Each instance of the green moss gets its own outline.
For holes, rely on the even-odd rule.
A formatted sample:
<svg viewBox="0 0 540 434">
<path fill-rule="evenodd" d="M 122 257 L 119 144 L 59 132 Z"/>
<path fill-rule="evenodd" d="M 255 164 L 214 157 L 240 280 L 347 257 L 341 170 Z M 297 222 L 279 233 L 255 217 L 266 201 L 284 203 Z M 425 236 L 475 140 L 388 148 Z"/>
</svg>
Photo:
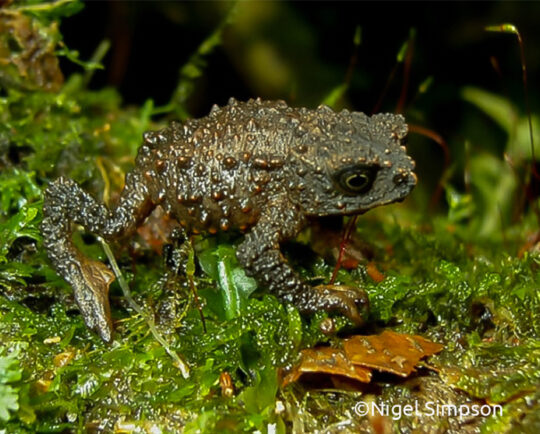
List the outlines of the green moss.
<svg viewBox="0 0 540 434">
<path fill-rule="evenodd" d="M 62 174 L 77 180 L 90 192 L 107 200 L 121 187 L 124 172 L 130 167 L 143 131 L 161 125 L 152 121 L 154 113 L 173 110 L 186 117 L 185 102 L 206 65 L 202 58 L 221 43 L 221 33 L 229 16 L 187 64 L 173 98 L 175 106 L 155 110 L 151 100 L 141 107 L 124 108 L 119 93 L 113 89 L 89 90 L 84 75 L 72 74 L 55 92 L 34 82 L 11 64 L 1 65 L 0 124 L 0 310 L 0 427 L 8 432 L 50 432 L 123 429 L 201 432 L 265 431 L 270 424 L 280 433 L 290 428 L 292 414 L 303 428 L 318 429 L 323 424 L 340 423 L 363 394 L 307 392 L 299 386 L 279 389 L 278 368 L 291 366 L 302 348 L 328 342 L 339 345 L 340 337 L 324 335 L 318 326 L 328 315 L 321 312 L 308 319 L 264 292 L 240 269 L 234 254 L 235 239 L 196 239 L 196 259 L 189 257 L 187 275 L 192 277 L 202 303 L 198 307 L 188 277 L 163 266 L 161 259 L 144 247 L 135 252 L 139 259 L 135 271 L 126 248 L 112 246 L 137 302 L 155 318 L 156 326 L 172 350 L 182 355 L 190 366 L 192 375 L 185 380 L 164 347 L 150 334 L 146 322 L 125 301 L 116 283 L 110 288 L 116 332 L 114 344 L 107 345 L 86 328 L 75 307 L 69 286 L 51 270 L 42 247 L 40 231 L 42 190 L 50 180 Z M 446 346 L 443 352 L 429 361 L 440 374 L 428 376 L 432 394 L 458 400 L 448 389 L 464 391 L 460 398 L 504 404 L 504 414 L 477 422 L 486 433 L 538 425 L 538 403 L 540 312 L 540 256 L 533 248 L 518 256 L 523 243 L 536 224 L 532 211 L 523 211 L 520 224 L 512 224 L 509 215 L 516 205 L 511 197 L 519 181 L 499 157 L 476 155 L 471 163 L 472 192 L 461 192 L 456 186 L 446 185 L 448 212 L 435 215 L 427 225 L 423 212 L 391 207 L 361 219 L 356 235 L 371 247 L 373 260 L 386 276 L 379 284 L 370 279 L 364 262 L 353 271 L 339 270 L 338 282 L 366 289 L 372 304 L 366 334 L 389 326 L 401 332 L 420 333 Z M 25 17 L 36 31 L 43 28 L 44 44 L 55 53 L 79 61 L 75 53 L 63 46 L 55 21 L 78 10 L 80 2 L 59 1 L 51 3 L 27 2 L 10 10 Z M 293 246 L 290 250 L 290 261 L 305 279 L 329 280 L 334 266 L 323 260 L 305 261 Z M 400 403 L 421 393 L 391 378 L 377 379 L 387 400 Z M 75 241 L 88 256 L 105 259 L 100 247 L 90 236 L 77 236 Z M 220 375 L 228 372 L 235 389 L 234 397 L 221 396 Z M 482 108 L 487 96 L 469 90 L 466 97 Z M 348 320 L 335 316 L 336 328 L 347 334 Z M 346 86 L 337 84 L 332 100 L 342 99 Z M 500 230 L 497 203 L 506 221 L 505 231 Z M 492 198 L 493 182 L 500 186 L 496 200 Z M 82 62 L 87 71 L 98 66 Z"/>
</svg>

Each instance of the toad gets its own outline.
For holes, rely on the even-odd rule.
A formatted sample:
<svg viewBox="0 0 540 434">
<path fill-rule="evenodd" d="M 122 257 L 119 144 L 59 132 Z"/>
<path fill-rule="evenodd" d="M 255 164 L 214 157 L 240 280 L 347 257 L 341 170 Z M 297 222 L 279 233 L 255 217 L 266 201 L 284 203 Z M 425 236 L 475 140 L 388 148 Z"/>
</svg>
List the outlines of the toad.
<svg viewBox="0 0 540 434">
<path fill-rule="evenodd" d="M 80 188 L 73 180 L 61 177 L 52 182 L 45 191 L 42 230 L 44 245 L 55 269 L 72 286 L 77 304 L 88 327 L 97 331 L 103 340 L 112 341 L 112 327 L 107 290 L 114 277 L 110 269 L 100 262 L 85 257 L 72 243 L 72 224 L 76 223 L 106 240 L 115 240 L 133 233 L 155 207 L 160 206 L 180 224 L 187 234 L 237 230 L 246 234 L 237 249 L 237 258 L 247 273 L 283 301 L 291 303 L 305 314 L 321 310 L 341 312 L 355 323 L 361 323 L 367 304 L 366 294 L 353 288 L 324 285 L 312 287 L 301 280 L 287 263 L 280 250 L 280 243 L 295 237 L 306 224 L 308 217 L 361 214 L 375 207 L 403 200 L 415 186 L 414 164 L 403 144 L 408 129 L 402 115 L 378 114 L 371 116 L 346 110 L 336 112 L 326 106 L 311 109 L 290 107 L 283 101 L 252 100 L 241 102 L 231 99 L 225 107 L 214 106 L 208 116 L 180 123 L 174 122 L 162 130 L 145 133 L 132 171 L 126 175 L 125 186 L 116 205 L 109 209 Z"/>
</svg>

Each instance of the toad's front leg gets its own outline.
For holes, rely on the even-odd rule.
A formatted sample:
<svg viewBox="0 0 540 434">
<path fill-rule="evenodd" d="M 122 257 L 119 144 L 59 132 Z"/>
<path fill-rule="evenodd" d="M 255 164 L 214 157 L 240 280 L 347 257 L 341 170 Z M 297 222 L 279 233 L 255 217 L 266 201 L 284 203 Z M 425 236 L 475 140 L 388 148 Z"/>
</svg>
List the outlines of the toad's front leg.
<svg viewBox="0 0 540 434">
<path fill-rule="evenodd" d="M 97 331 L 103 339 L 108 342 L 112 340 L 112 328 L 108 296 L 108 287 L 114 279 L 113 273 L 103 264 L 85 257 L 72 243 L 72 223 L 81 224 L 86 230 L 106 239 L 111 239 L 131 233 L 153 208 L 153 204 L 149 199 L 144 180 L 136 171 L 126 175 L 126 183 L 117 206 L 111 211 L 84 191 L 73 180 L 61 177 L 50 184 L 46 190 L 44 197 L 42 230 L 43 240 L 48 256 L 59 274 L 73 287 L 75 298 L 87 326 Z"/>
<path fill-rule="evenodd" d="M 336 311 L 343 313 L 356 324 L 362 324 L 368 308 L 368 300 L 365 293 L 346 287 L 334 287 L 328 286 L 312 287 L 303 282 L 289 266 L 280 251 L 280 243 L 297 235 L 304 222 L 299 212 L 291 208 L 284 209 L 278 205 L 274 206 L 270 204 L 268 208 L 237 250 L 237 257 L 248 275 L 254 276 L 258 282 L 266 287 L 280 299 L 292 303 L 303 313 L 313 313 L 319 310 Z"/>
</svg>

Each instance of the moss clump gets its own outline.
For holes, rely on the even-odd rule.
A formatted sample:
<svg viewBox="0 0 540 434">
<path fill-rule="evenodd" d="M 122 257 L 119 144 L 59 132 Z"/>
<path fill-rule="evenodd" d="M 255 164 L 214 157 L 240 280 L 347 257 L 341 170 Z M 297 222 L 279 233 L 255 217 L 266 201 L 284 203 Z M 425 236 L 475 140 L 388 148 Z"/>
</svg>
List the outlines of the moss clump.
<svg viewBox="0 0 540 434">
<path fill-rule="evenodd" d="M 185 116 L 189 114 L 183 105 L 195 88 L 194 80 L 205 73 L 204 57 L 219 45 L 225 26 L 234 23 L 232 12 L 189 60 L 169 106 L 155 109 L 151 100 L 140 107 L 125 108 L 116 89 L 89 90 L 88 81 L 96 63 L 83 62 L 63 44 L 58 21 L 82 8 L 82 2 L 62 0 L 46 3 L 30 1 L 6 4 L 0 11 L 0 29 L 13 29 L 11 37 L 0 31 L 0 334 L 0 428 L 10 432 L 113 431 L 143 432 L 152 430 L 198 432 L 232 432 L 274 429 L 282 433 L 292 428 L 308 431 L 348 422 L 352 430 L 370 429 L 369 421 L 350 412 L 357 401 L 373 399 L 402 405 L 411 400 L 438 400 L 440 404 L 504 403 L 502 415 L 474 419 L 469 426 L 495 432 L 538 426 L 537 385 L 540 379 L 540 298 L 539 248 L 523 248 L 525 239 L 537 228 L 533 211 L 522 211 L 517 225 L 508 216 L 517 207 L 514 194 L 520 181 L 517 173 L 503 169 L 497 182 L 505 187 L 501 214 L 507 228 L 501 232 L 494 215 L 492 194 L 486 183 L 504 164 L 502 158 L 474 156 L 471 174 L 474 190 L 463 192 L 449 184 L 445 185 L 448 211 L 426 219 L 425 205 L 415 210 L 394 206 L 362 218 L 354 236 L 363 240 L 385 278 L 378 283 L 371 279 L 364 261 L 353 271 L 339 270 L 337 281 L 366 289 L 373 305 L 367 327 L 361 332 L 374 333 L 386 327 L 409 333 L 420 333 L 446 346 L 444 351 L 428 361 L 439 374 L 423 372 L 403 382 L 391 377 L 375 378 L 376 388 L 352 392 L 343 389 L 307 392 L 300 384 L 281 390 L 277 369 L 291 366 L 302 348 L 329 341 L 338 346 L 342 337 L 322 334 L 319 325 L 328 317 L 324 312 L 303 319 L 296 310 L 265 294 L 241 270 L 234 255 L 235 238 L 196 238 L 185 274 L 165 265 L 140 237 L 129 246 L 112 246 L 136 300 L 155 319 L 156 327 L 171 349 L 182 355 L 192 370 L 186 380 L 164 347 L 153 338 L 144 319 L 126 302 L 116 283 L 110 289 L 116 333 L 114 344 L 106 345 L 85 327 L 73 301 L 70 287 L 51 270 L 41 244 L 42 191 L 48 182 L 60 175 L 70 176 L 95 195 L 112 202 L 132 163 L 142 132 L 165 123 L 155 115 L 171 112 Z M 288 250 L 291 262 L 305 279 L 329 281 L 334 266 L 322 259 L 303 260 L 309 233 Z M 90 234 L 77 234 L 75 242 L 86 255 L 105 261 L 101 247 Z M 58 55 L 82 64 L 83 72 L 63 78 L 58 67 Z M 460 427 L 448 417 L 424 418 L 419 423 L 458 432 Z M 30 42 L 42 48 L 42 56 L 28 60 L 24 53 L 33 47 L 21 35 L 25 29 L 36 37 Z M 479 106 L 490 96 L 468 89 L 465 95 Z M 414 429 L 419 422 L 405 417 L 395 424 L 394 429 Z M 334 317 L 336 328 L 346 335 L 351 330 L 346 318 Z M 234 390 L 233 397 L 224 392 L 228 377 Z M 192 284 L 198 291 L 199 302 L 194 298 Z"/>
</svg>

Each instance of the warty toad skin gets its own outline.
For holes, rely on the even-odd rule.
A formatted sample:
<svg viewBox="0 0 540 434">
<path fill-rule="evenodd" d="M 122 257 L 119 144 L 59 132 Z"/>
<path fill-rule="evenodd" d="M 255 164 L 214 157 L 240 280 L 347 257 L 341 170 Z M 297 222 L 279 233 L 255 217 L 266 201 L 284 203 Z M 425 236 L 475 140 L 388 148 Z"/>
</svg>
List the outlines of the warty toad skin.
<svg viewBox="0 0 540 434">
<path fill-rule="evenodd" d="M 414 163 L 403 145 L 408 129 L 401 115 L 381 114 L 370 116 L 345 110 L 338 113 L 323 105 L 317 109 L 293 108 L 281 101 L 250 100 L 242 103 L 232 99 L 223 107 L 214 106 L 208 116 L 180 123 L 174 122 L 162 130 L 145 133 L 132 171 L 126 175 L 125 186 L 117 204 L 110 209 L 99 203 L 70 179 L 62 177 L 49 184 L 45 194 L 42 230 L 45 248 L 55 268 L 73 288 L 76 300 L 87 326 L 97 331 L 106 342 L 112 340 L 112 327 L 109 310 L 108 287 L 114 276 L 104 264 L 84 257 L 71 242 L 72 223 L 80 224 L 88 231 L 111 241 L 132 233 L 156 206 L 160 206 L 178 221 L 187 234 L 204 232 L 213 234 L 219 231 L 238 230 L 246 234 L 237 251 L 237 257 L 246 272 L 283 301 L 293 303 L 303 312 L 311 313 L 320 309 L 342 312 L 354 322 L 361 323 L 367 300 L 363 293 L 352 288 L 323 286 L 313 288 L 302 281 L 289 266 L 280 251 L 280 243 L 296 236 L 305 225 L 307 217 L 360 214 L 372 208 L 405 199 L 415 185 Z"/>
</svg>

